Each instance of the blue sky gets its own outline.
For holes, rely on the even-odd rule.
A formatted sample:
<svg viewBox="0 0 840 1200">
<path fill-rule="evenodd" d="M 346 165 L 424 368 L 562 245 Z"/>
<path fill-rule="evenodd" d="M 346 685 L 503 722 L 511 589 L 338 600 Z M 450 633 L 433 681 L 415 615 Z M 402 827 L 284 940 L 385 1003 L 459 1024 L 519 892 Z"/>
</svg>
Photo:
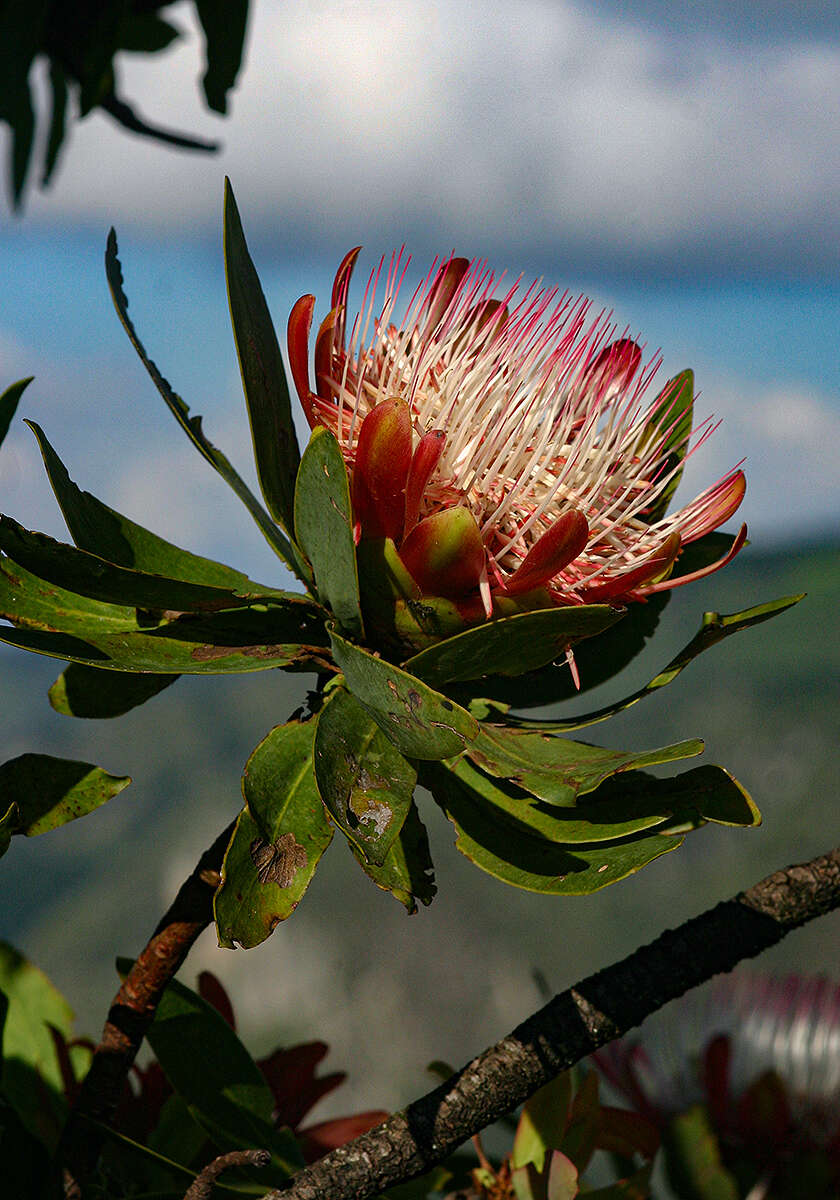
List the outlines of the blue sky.
<svg viewBox="0 0 840 1200">
<path fill-rule="evenodd" d="M 223 487 L 180 435 L 136 361 L 111 309 L 101 264 L 107 228 L 117 226 L 133 315 L 153 357 L 195 411 L 205 414 L 207 432 L 248 473 L 249 440 L 226 313 L 220 243 L 222 177 L 229 173 L 278 327 L 301 291 L 315 291 L 323 312 L 333 264 L 349 245 L 365 242 L 368 263 L 405 240 L 421 267 L 432 254 L 455 250 L 589 294 L 664 354 L 667 373 L 693 365 L 700 395 L 696 410 L 723 418 L 721 430 L 694 460 L 684 487 L 698 490 L 746 455 L 749 490 L 742 510 L 753 534 L 765 542 L 835 530 L 839 496 L 840 364 L 836 348 L 840 309 L 840 43 L 828 4 L 718 4 L 683 8 L 654 3 L 474 3 L 349 4 L 333 0 L 281 6 L 254 0 L 246 64 L 227 120 L 204 112 L 196 91 L 202 56 L 188 7 L 173 7 L 172 19 L 192 34 L 180 50 L 143 63 L 128 59 L 119 67 L 122 90 L 149 119 L 224 141 L 219 156 L 200 158 L 135 140 L 97 114 L 76 125 L 53 188 L 32 194 L 22 218 L 4 212 L 0 229 L 0 357 L 4 379 L 37 375 L 20 411 L 42 423 L 79 483 L 178 542 L 230 559 L 263 576 L 276 565 Z M 61 532 L 28 430 L 15 428 L 0 456 L 3 507 L 30 525 Z"/>
</svg>

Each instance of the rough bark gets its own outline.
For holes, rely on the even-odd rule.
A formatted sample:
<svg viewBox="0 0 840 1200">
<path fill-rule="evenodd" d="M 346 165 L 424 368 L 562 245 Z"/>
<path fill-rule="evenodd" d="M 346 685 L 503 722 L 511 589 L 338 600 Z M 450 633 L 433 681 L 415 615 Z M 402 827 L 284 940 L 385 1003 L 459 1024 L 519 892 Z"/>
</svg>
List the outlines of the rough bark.
<svg viewBox="0 0 840 1200">
<path fill-rule="evenodd" d="M 270 1192 L 264 1200 L 365 1200 L 390 1186 L 425 1173 L 448 1156 L 461 1143 L 521 1103 L 560 1072 L 637 1025 L 647 1016 L 693 987 L 778 943 L 789 931 L 840 906 L 840 847 L 817 859 L 776 872 L 740 894 L 659 937 L 621 961 L 593 975 L 558 996 L 441 1085 L 372 1130 L 301 1171 L 282 1189 Z"/>
</svg>

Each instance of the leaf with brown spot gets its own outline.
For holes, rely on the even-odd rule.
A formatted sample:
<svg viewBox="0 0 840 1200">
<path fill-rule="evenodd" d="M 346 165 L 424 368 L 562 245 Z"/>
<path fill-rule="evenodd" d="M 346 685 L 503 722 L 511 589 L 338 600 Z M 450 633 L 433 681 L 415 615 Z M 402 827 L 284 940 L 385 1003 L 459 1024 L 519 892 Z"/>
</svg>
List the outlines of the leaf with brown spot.
<svg viewBox="0 0 840 1200">
<path fill-rule="evenodd" d="M 291 885 L 299 869 L 307 866 L 308 858 L 305 848 L 296 841 L 293 833 L 287 832 L 271 844 L 261 837 L 256 837 L 249 848 L 261 884 L 274 883 L 283 889 Z"/>
</svg>

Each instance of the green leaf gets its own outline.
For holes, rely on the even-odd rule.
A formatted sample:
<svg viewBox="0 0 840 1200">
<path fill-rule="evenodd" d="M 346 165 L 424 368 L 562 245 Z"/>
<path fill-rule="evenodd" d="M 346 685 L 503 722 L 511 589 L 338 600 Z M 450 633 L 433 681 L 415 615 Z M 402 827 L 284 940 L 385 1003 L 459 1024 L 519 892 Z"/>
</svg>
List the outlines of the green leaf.
<svg viewBox="0 0 840 1200">
<path fill-rule="evenodd" d="M 146 1037 L 174 1089 L 187 1103 L 192 1113 L 222 1152 L 235 1148 L 265 1147 L 272 1152 L 272 1169 L 269 1174 L 281 1181 L 301 1165 L 294 1140 L 287 1132 L 275 1130 L 272 1121 L 273 1095 L 259 1069 L 225 1019 L 206 1001 L 176 980 L 166 988 Z M 120 970 L 130 969 L 130 959 L 119 962 Z"/>
<path fill-rule="evenodd" d="M 663 1145 L 669 1180 L 679 1195 L 691 1196 L 693 1200 L 738 1200 L 741 1194 L 734 1177 L 724 1166 L 717 1138 L 705 1108 L 698 1104 L 672 1119 L 665 1131 Z"/>
<path fill-rule="evenodd" d="M 296 482 L 294 505 L 294 524 L 297 540 L 312 565 L 319 596 L 332 610 L 340 626 L 354 637 L 364 636 L 360 604 L 358 573 L 352 527 L 352 514 L 347 469 L 335 436 L 322 427 L 316 427 L 302 458 Z"/>
<path fill-rule="evenodd" d="M 344 673 L 349 689 L 402 753 L 411 758 L 422 759 L 448 758 L 460 752 L 478 734 L 478 724 L 469 713 L 407 672 L 373 655 L 343 638 L 331 628 L 329 632 L 335 661 Z"/>
<path fill-rule="evenodd" d="M 224 252 L 227 287 L 232 324 L 250 423 L 257 471 L 263 496 L 271 516 L 288 532 L 294 528 L 294 505 L 295 479 L 300 463 L 300 455 L 293 423 L 288 385 L 274 327 L 257 273 L 249 253 L 230 182 L 226 178 L 224 208 Z"/>
<path fill-rule="evenodd" d="M 408 814 L 417 780 L 417 771 L 400 753 L 374 720 L 350 693 L 335 687 L 318 715 L 314 746 L 315 775 L 320 795 L 333 820 L 369 863 L 381 867 Z"/>
<path fill-rule="evenodd" d="M 611 842 L 668 824 L 669 833 L 695 828 L 707 821 L 753 828 L 760 823 L 760 814 L 748 794 L 724 769 L 713 765 L 699 767 L 672 778 L 659 778 L 641 771 L 632 771 L 611 777 L 571 808 L 560 808 L 542 803 L 505 779 L 490 779 L 463 757 L 454 764 L 448 764 L 449 771 L 474 794 L 481 797 L 490 818 L 510 827 L 512 832 L 525 832 L 565 846 Z M 425 773 L 422 782 L 434 792 L 437 775 Z"/>
<path fill-rule="evenodd" d="M 268 937 L 279 921 L 285 920 L 297 907 L 333 835 L 315 782 L 312 759 L 313 724 L 294 721 L 274 728 L 249 756 L 242 782 L 246 806 L 239 818 L 222 866 L 222 883 L 213 900 L 219 944 L 232 949 L 236 942 L 246 949 L 258 945 Z"/>
<path fill-rule="evenodd" d="M 691 641 L 646 685 L 619 701 L 589 713 L 562 720 L 526 720 L 511 718 L 518 726 L 557 732 L 576 730 L 605 720 L 672 682 L 690 662 L 700 654 L 734 634 L 763 622 L 787 610 L 803 598 L 805 593 L 786 597 L 729 615 L 710 612 L 704 614 L 701 628 Z"/>
<path fill-rule="evenodd" d="M 594 790 L 607 778 L 617 773 L 652 765 L 676 761 L 699 754 L 703 749 L 703 742 L 695 739 L 644 752 L 622 752 L 556 737 L 547 733 L 515 730 L 483 724 L 476 739 L 466 747 L 467 756 L 485 772 L 495 777 L 505 778 L 549 804 L 566 807 L 574 806 L 578 796 Z"/>
<path fill-rule="evenodd" d="M 3 1069 L 0 1081 L 0 1093 L 16 1112 L 26 1129 L 50 1149 L 54 1150 L 66 1110 L 60 1069 L 49 1026 L 53 1026 L 67 1038 L 71 1035 L 73 1014 L 67 1002 L 44 974 L 7 943 L 0 942 L 0 991 L 6 998 L 8 1005 L 3 1031 Z"/>
<path fill-rule="evenodd" d="M 516 1130 L 511 1158 L 512 1167 L 519 1167 L 531 1162 L 535 1164 L 538 1170 L 542 1170 L 546 1149 L 560 1147 L 566 1125 L 572 1093 L 572 1079 L 570 1071 L 564 1071 L 537 1091 L 524 1105 Z"/>
<path fill-rule="evenodd" d="M 34 377 L 30 376 L 20 380 L 7 387 L 0 397 L 0 447 L 7 434 L 17 408 L 20 399 L 27 386 L 31 383 Z"/>
<path fill-rule="evenodd" d="M 0 615 L 18 628 L 0 627 L 0 640 L 36 652 L 105 669 L 158 674 L 243 672 L 277 667 L 296 668 L 321 660 L 325 635 L 316 611 L 300 596 L 272 597 L 269 603 L 229 610 L 196 614 L 149 610 L 103 602 L 43 580 L 6 556 L 0 559 Z M 148 593 L 166 582 L 147 575 Z M 114 583 L 112 572 L 122 570 L 103 563 L 105 578 Z M 73 582 L 82 585 L 77 572 Z"/>
<path fill-rule="evenodd" d="M 271 547 L 305 584 L 307 580 L 294 547 L 265 511 L 225 456 L 209 442 L 202 430 L 200 416 L 190 417 L 188 405 L 174 391 L 147 354 L 128 315 L 128 302 L 124 292 L 122 270 L 120 265 L 115 231 L 111 229 L 108 236 L 105 260 L 106 274 L 116 310 L 126 332 L 142 362 L 176 420 L 202 455 L 226 481 L 248 510 Z"/>
<path fill-rule="evenodd" d="M 223 114 L 227 113 L 227 93 L 234 86 L 241 64 L 248 16 L 248 0 L 196 0 L 196 11 L 204 32 L 206 69 L 202 82 L 208 105 L 213 110 Z"/>
<path fill-rule="evenodd" d="M 0 820 L 0 826 L 7 835 L 14 833 L 33 836 L 55 829 L 94 810 L 119 793 L 131 782 L 130 777 L 116 777 L 88 763 L 29 753 L 18 757 L 0 765 L 0 795 L 8 808 Z M 0 855 L 5 851 L 4 838 L 0 833 Z"/>
<path fill-rule="evenodd" d="M 485 675 L 519 675 L 542 667 L 560 656 L 573 641 L 601 633 L 624 615 L 624 611 L 605 605 L 543 609 L 487 622 L 431 646 L 415 655 L 405 663 L 405 668 L 434 686 L 475 679 Z"/>
<path fill-rule="evenodd" d="M 434 797 L 457 829 L 456 847 L 479 868 L 504 882 L 525 890 L 555 895 L 580 895 L 589 894 L 613 883 L 640 869 L 661 855 L 677 849 L 684 838 L 662 834 L 642 835 L 619 842 L 592 846 L 564 846 L 521 830 L 515 831 L 507 824 L 496 820 L 481 796 L 445 767 L 434 767 L 432 787 Z"/>
<path fill-rule="evenodd" d="M 116 671 L 106 671 L 74 662 L 69 664 L 48 690 L 49 701 L 55 712 L 78 718 L 104 719 L 117 717 L 144 703 L 174 683 L 180 676 L 173 674 L 132 674 Z"/>
<path fill-rule="evenodd" d="M 412 802 L 398 837 L 389 850 L 381 866 L 368 862 L 357 848 L 350 842 L 351 850 L 367 875 L 378 887 L 393 894 L 406 908 L 410 915 L 416 912 L 418 899 L 425 907 L 430 904 L 436 893 L 427 833 L 416 809 L 416 805 Z"/>
<path fill-rule="evenodd" d="M 694 388 L 693 370 L 687 369 L 668 381 L 659 396 L 647 424 L 641 447 L 650 442 L 662 442 L 661 453 L 667 456 L 660 478 L 675 472 L 654 503 L 644 511 L 643 517 L 651 524 L 661 519 L 666 513 L 670 500 L 677 488 L 682 474 L 682 464 L 685 458 L 692 428 Z"/>
<path fill-rule="evenodd" d="M 34 421 L 27 421 L 37 439 L 50 482 L 73 540 L 79 548 L 117 565 L 185 582 L 229 589 L 240 594 L 273 594 L 276 590 L 251 580 L 247 575 L 226 565 L 179 548 L 109 507 L 90 493 L 82 490 L 75 484 L 41 428 Z"/>
</svg>

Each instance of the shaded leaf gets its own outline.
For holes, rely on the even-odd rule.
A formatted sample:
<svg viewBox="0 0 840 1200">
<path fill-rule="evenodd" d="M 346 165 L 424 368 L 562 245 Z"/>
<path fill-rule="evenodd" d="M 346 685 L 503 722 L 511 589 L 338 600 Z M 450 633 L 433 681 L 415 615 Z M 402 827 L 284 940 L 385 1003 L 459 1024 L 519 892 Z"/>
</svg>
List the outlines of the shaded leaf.
<svg viewBox="0 0 840 1200">
<path fill-rule="evenodd" d="M 400 753 L 374 720 L 350 693 L 341 688 L 335 688 L 318 715 L 314 746 L 315 777 L 321 797 L 333 820 L 369 863 L 381 866 L 407 815 L 417 778 L 417 771 Z"/>
<path fill-rule="evenodd" d="M 551 719 L 543 720 L 511 718 L 518 726 L 557 732 L 575 730 L 603 721 L 631 706 L 646 696 L 671 683 L 694 658 L 733 634 L 761 623 L 787 610 L 803 598 L 804 593 L 783 598 L 728 615 L 711 612 L 704 613 L 701 628 L 691 641 L 646 685 L 619 701 L 589 713 L 560 720 Z"/>
<path fill-rule="evenodd" d="M 47 186 L 51 180 L 65 136 L 68 89 L 64 70 L 60 63 L 51 57 L 49 67 L 49 80 L 51 92 L 51 118 L 41 182 L 43 186 Z"/>
<path fill-rule="evenodd" d="M 0 445 L 2 445 L 15 414 L 20 399 L 27 386 L 31 383 L 34 377 L 30 376 L 20 380 L 8 386 L 0 397 Z"/>
<path fill-rule="evenodd" d="M 430 904 L 437 890 L 434 882 L 433 869 L 426 830 L 420 819 L 416 805 L 412 802 L 398 837 L 389 850 L 383 863 L 379 865 L 367 862 L 359 850 L 350 843 L 353 853 L 365 872 L 378 887 L 392 893 L 406 908 L 411 915 L 417 911 L 417 900 L 424 905 Z"/>
<path fill-rule="evenodd" d="M 667 382 L 656 401 L 645 430 L 643 445 L 651 441 L 661 443 L 660 454 L 667 455 L 660 478 L 673 474 L 656 501 L 641 514 L 645 520 L 652 524 L 664 516 L 681 479 L 683 462 L 685 458 L 692 429 L 694 389 L 694 376 L 692 370 L 686 369 Z"/>
<path fill-rule="evenodd" d="M 232 324 L 251 429 L 255 460 L 262 493 L 271 516 L 288 532 L 293 531 L 295 480 L 301 459 L 293 423 L 288 385 L 274 327 L 257 273 L 249 253 L 230 181 L 226 178 L 224 208 L 224 253 L 227 288 Z M 229 21 L 230 3 L 225 3 L 225 29 Z M 206 4 L 206 9 L 221 9 L 218 4 Z"/>
<path fill-rule="evenodd" d="M 717 1138 L 705 1108 L 698 1104 L 672 1119 L 664 1133 L 663 1144 L 669 1181 L 679 1194 L 689 1195 L 698 1200 L 738 1200 L 741 1194 L 735 1178 L 724 1166 Z"/>
<path fill-rule="evenodd" d="M 222 114 L 227 113 L 227 93 L 234 85 L 241 65 L 248 14 L 248 0 L 196 0 L 196 11 L 204 32 L 206 69 L 202 81 L 207 102 L 210 108 Z"/>
<path fill-rule="evenodd" d="M 0 1094 L 12 1107 L 27 1130 L 53 1151 L 66 1110 L 63 1097 L 61 1072 L 49 1026 L 53 1026 L 66 1037 L 70 1037 L 73 1014 L 65 999 L 44 974 L 7 943 L 0 942 L 0 991 L 6 998 L 8 1005 L 3 1030 L 3 1071 L 0 1080 Z"/>
<path fill-rule="evenodd" d="M 522 1166 L 533 1161 L 538 1170 L 542 1169 L 546 1151 L 561 1146 L 572 1096 L 572 1077 L 570 1071 L 564 1071 L 533 1094 L 524 1106 L 517 1127 L 510 1161 L 514 1167 Z"/>
<path fill-rule="evenodd" d="M 405 663 L 405 668 L 434 686 L 475 679 L 485 675 L 519 675 L 539 668 L 559 657 L 573 641 L 601 633 L 624 615 L 624 610 L 604 605 L 542 609 L 487 622 L 426 648 Z"/>
<path fill-rule="evenodd" d="M 73 717 L 103 719 L 117 717 L 144 703 L 175 682 L 180 676 L 173 674 L 131 674 L 118 671 L 106 671 L 74 662 L 69 664 L 48 690 L 49 702 L 56 712 Z"/>
<path fill-rule="evenodd" d="M 305 572 L 301 573 L 299 560 L 291 543 L 265 511 L 225 456 L 209 442 L 201 429 L 201 416 L 190 417 L 188 405 L 174 391 L 147 354 L 128 315 L 128 302 L 123 289 L 122 269 L 119 261 L 116 235 L 113 229 L 109 232 L 105 258 L 106 274 L 114 303 L 122 324 L 142 362 L 176 420 L 202 455 L 226 481 L 248 510 L 268 542 L 281 559 L 306 582 Z"/>
<path fill-rule="evenodd" d="M 574 805 L 578 796 L 594 790 L 607 778 L 617 773 L 652 765 L 676 761 L 699 754 L 703 749 L 702 741 L 694 739 L 650 751 L 622 752 L 578 742 L 535 731 L 514 730 L 483 723 L 477 737 L 466 748 L 467 756 L 484 771 L 493 776 L 507 779 L 549 804 L 568 807 Z"/>
<path fill-rule="evenodd" d="M 651 1175 L 653 1169 L 652 1164 L 646 1164 L 627 1178 L 619 1180 L 614 1183 L 601 1188 L 594 1189 L 586 1193 L 587 1200 L 648 1200 L 651 1195 L 650 1186 Z"/>
<path fill-rule="evenodd" d="M 179 37 L 179 30 L 153 12 L 130 12 L 121 20 L 119 34 L 119 50 L 132 52 L 155 53 L 163 50 Z"/>
<path fill-rule="evenodd" d="M 33 836 L 49 831 L 89 813 L 123 790 L 131 781 L 130 777 L 116 777 L 89 763 L 67 760 L 46 755 L 27 753 L 0 765 L 0 792 L 3 807 L 9 806 L 0 820 L 0 828 L 8 835 L 16 833 Z M 0 832 L 0 855 L 5 851 L 4 838 Z"/>
<path fill-rule="evenodd" d="M 508 884 L 526 890 L 555 895 L 578 895 L 589 894 L 613 883 L 640 869 L 661 855 L 678 848 L 684 838 L 659 834 L 644 834 L 621 841 L 592 846 L 581 845 L 565 846 L 531 834 L 524 830 L 513 831 L 509 826 L 493 818 L 481 796 L 443 766 L 436 766 L 431 770 L 433 795 L 456 828 L 456 848 L 482 870 Z"/>
<path fill-rule="evenodd" d="M 589 1162 L 596 1147 L 602 1126 L 602 1117 L 599 1096 L 599 1077 L 595 1071 L 589 1071 L 584 1077 L 572 1099 L 569 1111 L 568 1122 L 561 1145 L 564 1153 L 572 1162 L 579 1171 L 583 1171 Z"/>
<path fill-rule="evenodd" d="M 335 436 L 322 427 L 316 427 L 304 452 L 297 477 L 294 502 L 294 527 L 297 540 L 312 565 L 319 597 L 331 608 L 340 626 L 352 636 L 360 637 L 363 633 L 356 555 L 352 529 L 352 514 L 347 469 Z"/>
<path fill-rule="evenodd" d="M 407 672 L 377 657 L 343 638 L 331 628 L 329 632 L 335 661 L 343 672 L 349 689 L 402 753 L 411 758 L 424 759 L 448 758 L 460 752 L 478 734 L 478 724 L 470 714 Z"/>
<path fill-rule="evenodd" d="M 252 753 L 245 768 L 242 783 L 246 806 L 239 818 L 222 866 L 222 883 L 214 898 L 214 912 L 220 945 L 232 948 L 235 942 L 248 949 L 266 940 L 277 924 L 292 913 L 302 897 L 333 835 L 315 783 L 312 760 L 313 724 L 294 721 L 274 728 Z M 264 879 L 260 880 L 260 862 Z"/>
<path fill-rule="evenodd" d="M 197 994 L 175 980 L 167 986 L 146 1036 L 172 1087 L 187 1103 L 193 1116 L 205 1129 L 220 1151 L 238 1148 L 265 1147 L 272 1152 L 272 1166 L 263 1177 L 281 1180 L 301 1164 L 294 1140 L 288 1132 L 275 1130 L 272 1122 L 273 1100 L 271 1091 L 257 1066 L 224 1018 Z M 131 960 L 119 960 L 120 971 L 127 971 L 131 965 Z"/>
</svg>

